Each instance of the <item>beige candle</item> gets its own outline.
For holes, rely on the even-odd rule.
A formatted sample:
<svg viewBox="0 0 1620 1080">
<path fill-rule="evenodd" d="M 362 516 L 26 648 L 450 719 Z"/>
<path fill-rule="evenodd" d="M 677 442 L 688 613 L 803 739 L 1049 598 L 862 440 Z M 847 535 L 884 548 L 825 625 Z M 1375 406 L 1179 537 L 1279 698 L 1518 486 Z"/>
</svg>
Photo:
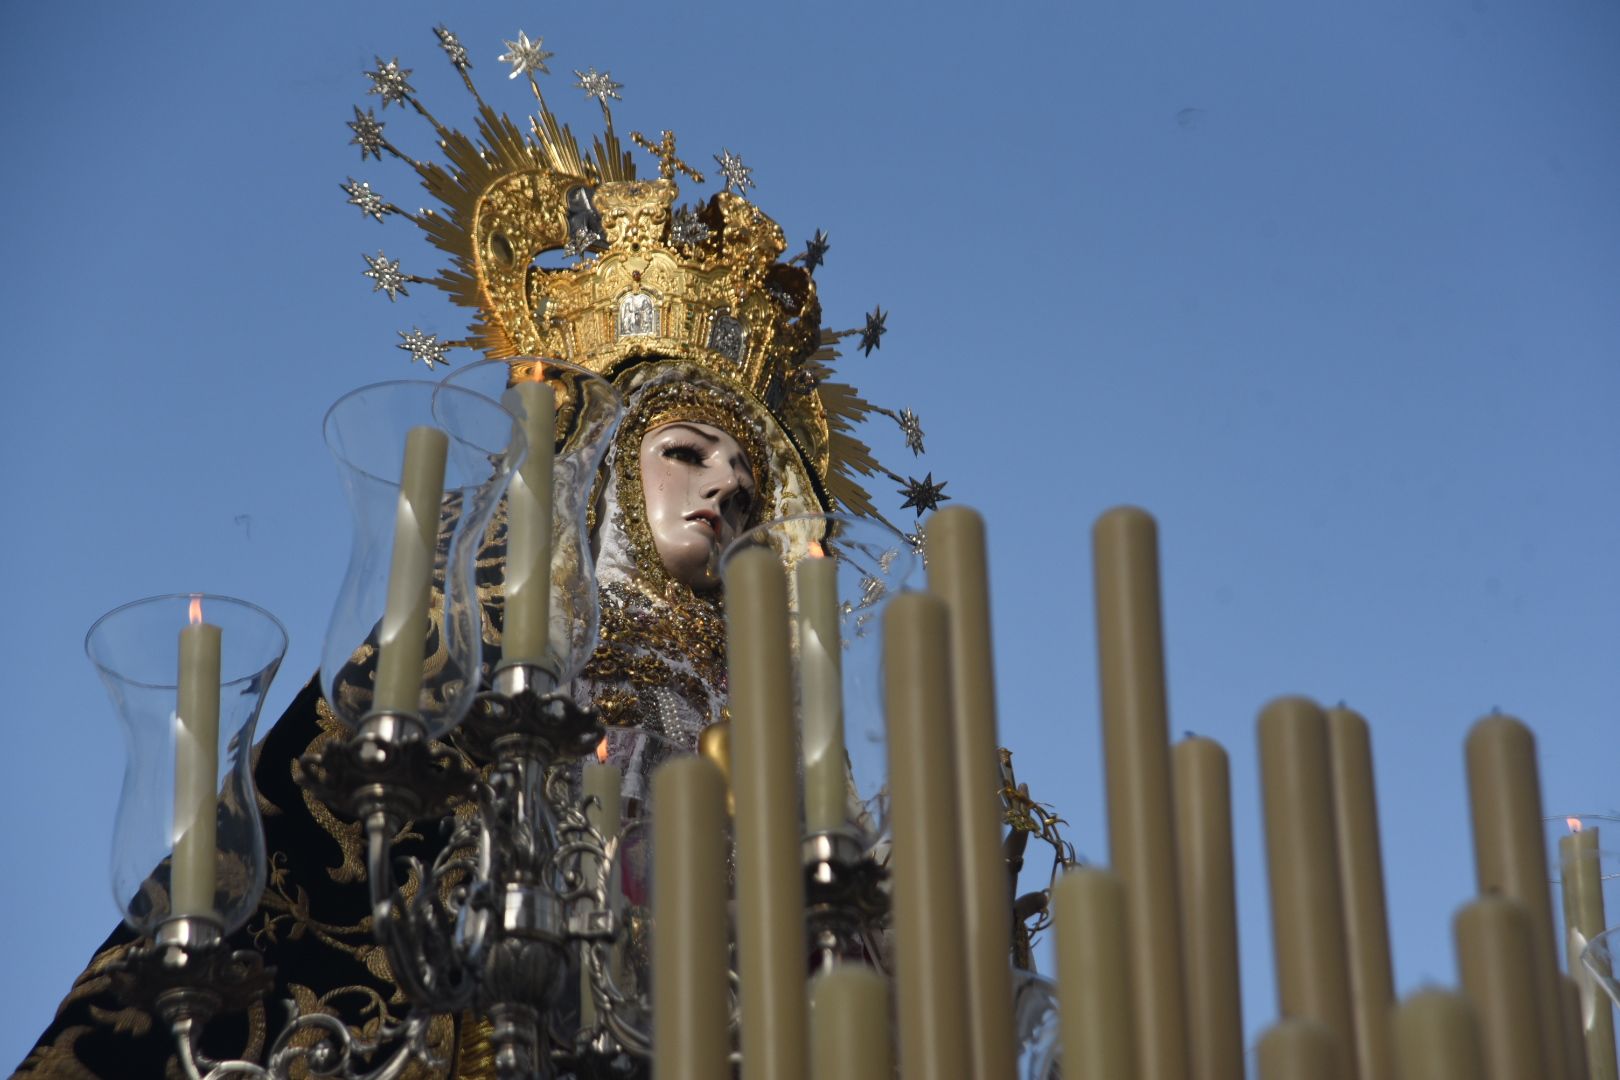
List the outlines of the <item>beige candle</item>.
<svg viewBox="0 0 1620 1080">
<path fill-rule="evenodd" d="M 617 767 L 596 761 L 587 761 L 582 768 L 582 794 L 588 800 L 594 800 L 586 808 L 586 820 L 608 841 L 618 836 L 621 822 L 621 796 L 622 774 Z M 583 1026 L 595 1026 L 597 1014 L 589 970 L 581 968 L 581 1021 Z M 583 862 L 586 884 L 593 887 L 599 872 L 600 862 L 593 856 L 586 856 Z M 616 916 L 619 911 L 619 875 L 615 872 L 608 888 L 609 906 Z"/>
<path fill-rule="evenodd" d="M 1462 987 L 1479 1012 L 1486 1080 L 1544 1080 L 1546 1055 L 1542 1011 L 1538 1008 L 1531 918 L 1523 903 L 1498 894 L 1483 896 L 1461 908 L 1453 921 Z M 1561 1042 L 1560 1029 L 1554 1028 L 1552 1040 Z"/>
<path fill-rule="evenodd" d="M 727 927 L 727 850 L 724 782 L 717 769 L 704 758 L 674 759 L 655 771 L 652 782 L 654 844 L 657 856 L 653 861 L 653 1064 L 658 1080 L 712 1080 L 730 1075 L 729 998 Z"/>
<path fill-rule="evenodd" d="M 1064 872 L 1052 889 L 1051 904 L 1056 939 L 1063 1074 L 1067 1080 L 1108 1080 L 1137 1077 L 1129 958 L 1125 890 L 1119 875 L 1101 868 L 1081 867 Z"/>
<path fill-rule="evenodd" d="M 1337 1035 L 1322 1024 L 1302 1017 L 1280 1020 L 1263 1033 L 1257 1045 L 1258 1080 L 1341 1080 L 1344 1076 L 1344 1055 Z"/>
<path fill-rule="evenodd" d="M 1498 713 L 1476 722 L 1465 742 L 1478 890 L 1482 893 L 1499 892 L 1522 903 L 1530 918 L 1536 1000 L 1543 1032 L 1562 1032 L 1561 999 L 1557 987 L 1556 940 L 1552 917 L 1541 798 L 1534 736 L 1522 721 Z M 1563 1041 L 1558 1037 L 1544 1039 L 1544 1076 L 1550 1080 L 1567 1080 Z"/>
<path fill-rule="evenodd" d="M 970 1068 L 960 864 L 955 812 L 955 775 L 952 742 L 940 736 L 951 712 L 946 611 L 939 599 L 922 593 L 903 593 L 891 602 L 883 620 L 884 675 L 892 810 L 892 911 L 897 969 L 896 998 L 899 1029 L 900 1076 L 908 1080 L 967 1080 Z"/>
<path fill-rule="evenodd" d="M 1480 1032 L 1477 1012 L 1468 998 L 1457 992 L 1432 989 L 1416 992 L 1396 1007 L 1392 1016 L 1392 1037 L 1395 1066 L 1394 1080 L 1481 1080 L 1486 1074 L 1480 1047 Z"/>
<path fill-rule="evenodd" d="M 1329 738 L 1326 718 L 1316 704 L 1302 697 L 1282 697 L 1269 703 L 1258 718 L 1266 839 L 1279 1009 L 1280 1015 L 1312 1019 L 1332 1033 L 1341 1076 L 1356 1076 L 1342 893 L 1338 871 Z"/>
<path fill-rule="evenodd" d="M 378 654 L 372 712 L 419 713 L 439 508 L 442 500 L 448 439 L 442 430 L 426 426 L 412 428 L 407 435 L 385 610 L 378 631 Z"/>
<path fill-rule="evenodd" d="M 894 1058 L 889 1019 L 890 1008 L 886 980 L 874 971 L 861 965 L 844 965 L 818 973 L 811 985 L 811 1075 L 814 1080 L 894 1080 Z"/>
<path fill-rule="evenodd" d="M 1589 1061 L 1587 1035 L 1581 1020 L 1582 1012 L 1581 989 L 1570 975 L 1560 974 L 1559 978 L 1564 1026 L 1564 1040 L 1570 1080 L 1596 1080 L 1598 1074 Z M 1608 1005 L 1606 998 L 1601 1004 Z"/>
<path fill-rule="evenodd" d="M 1366 720 L 1359 714 L 1343 706 L 1327 710 L 1339 873 L 1346 924 L 1346 939 L 1356 1063 L 1360 1080 L 1387 1080 L 1393 1068 L 1390 1033 L 1391 1011 L 1395 1001 L 1370 735 Z"/>
<path fill-rule="evenodd" d="M 1616 1080 L 1617 1068 L 1613 1011 L 1602 989 L 1590 986 L 1591 976 L 1582 966 L 1581 951 L 1585 944 L 1607 928 L 1601 884 L 1600 832 L 1597 827 L 1577 830 L 1559 841 L 1563 909 L 1568 945 L 1568 968 L 1597 1000 L 1589 1024 L 1582 1024 L 1586 1046 L 1586 1055 L 1592 1080 Z M 1576 1022 L 1580 1023 L 1586 1012 L 1584 1008 L 1575 1013 Z M 1580 820 L 1571 818 L 1572 826 L 1580 826 Z"/>
<path fill-rule="evenodd" d="M 1190 737 L 1172 747 L 1176 836 L 1182 903 L 1188 1010 L 1190 1076 L 1195 1080 L 1244 1080 L 1244 1031 L 1242 1022 L 1228 758 L 1222 747 L 1210 738 Z"/>
<path fill-rule="evenodd" d="M 724 581 L 733 764 L 732 781 L 736 807 L 737 946 L 741 1001 L 741 1040 L 744 1080 L 801 1080 L 807 1067 L 807 970 L 804 891 L 797 797 L 786 576 L 774 552 L 763 547 L 742 551 L 728 561 Z"/>
<path fill-rule="evenodd" d="M 201 622 L 201 599 L 193 596 L 191 608 L 193 623 L 181 630 L 179 638 L 179 679 L 175 736 L 174 850 L 171 865 L 171 916 L 217 918 L 215 910 L 221 639 L 220 627 Z"/>
<path fill-rule="evenodd" d="M 556 405 L 553 388 L 542 381 L 521 380 L 508 392 L 507 403 L 519 415 L 528 444 L 527 456 L 510 483 L 507 502 L 508 519 L 502 639 L 502 660 L 508 662 L 547 663 L 549 639 L 553 509 L 553 478 Z"/>
<path fill-rule="evenodd" d="M 813 833 L 842 829 L 848 820 L 848 787 L 842 702 L 841 656 L 837 586 L 837 562 L 828 556 L 801 559 L 795 570 L 797 599 L 799 608 L 801 737 L 804 766 L 806 830 Z"/>
<path fill-rule="evenodd" d="M 958 830 L 961 861 L 972 1071 L 975 1080 L 1001 1080 L 1016 1071 L 1010 957 L 1011 917 L 1007 870 L 1002 850 L 1002 811 L 985 528 L 981 515 L 965 507 L 951 507 L 933 513 L 926 525 L 929 589 L 945 603 L 948 610 Z"/>
<path fill-rule="evenodd" d="M 1133 971 L 1138 1059 L 1142 1080 L 1184 1080 L 1189 1074 L 1174 819 L 1171 801 L 1168 723 L 1162 640 L 1156 523 L 1144 510 L 1120 506 L 1103 514 L 1093 526 L 1094 571 L 1110 861 L 1124 882 L 1131 919 L 1128 927 Z"/>
</svg>

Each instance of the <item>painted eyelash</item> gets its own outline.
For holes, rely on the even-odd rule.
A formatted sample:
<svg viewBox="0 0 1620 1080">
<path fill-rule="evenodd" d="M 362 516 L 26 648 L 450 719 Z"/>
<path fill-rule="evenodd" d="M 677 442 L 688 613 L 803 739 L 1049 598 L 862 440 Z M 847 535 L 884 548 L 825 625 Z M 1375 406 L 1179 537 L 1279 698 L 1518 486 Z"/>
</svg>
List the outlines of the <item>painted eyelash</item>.
<svg viewBox="0 0 1620 1080">
<path fill-rule="evenodd" d="M 703 448 L 693 443 L 676 442 L 665 446 L 662 451 L 662 457 L 678 457 L 683 453 L 689 453 L 693 455 L 697 462 L 701 463 L 705 456 Z"/>
</svg>

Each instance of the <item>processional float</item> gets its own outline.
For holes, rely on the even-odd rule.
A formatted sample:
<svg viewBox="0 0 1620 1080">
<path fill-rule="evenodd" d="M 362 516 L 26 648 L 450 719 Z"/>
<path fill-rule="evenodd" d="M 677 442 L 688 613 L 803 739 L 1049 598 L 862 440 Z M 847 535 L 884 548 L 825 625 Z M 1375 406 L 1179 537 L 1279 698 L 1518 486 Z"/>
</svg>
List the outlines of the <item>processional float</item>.
<svg viewBox="0 0 1620 1080">
<path fill-rule="evenodd" d="M 852 336 L 868 355 L 887 332 L 881 307 L 857 331 L 824 330 L 813 275 L 830 247 L 823 232 L 786 261 L 783 231 L 747 198 L 751 172 L 729 149 L 715 156 L 724 188 L 705 202 L 676 207 L 680 181 L 703 183 L 667 132 L 629 137 L 658 161 L 658 178 L 641 179 L 612 122 L 620 85 L 595 68 L 574 73 L 605 124 L 588 149 L 553 114 L 540 89 L 551 54 L 521 32 L 500 57 L 532 90 L 537 110 L 522 126 L 482 101 L 461 42 L 443 26 L 435 34 L 476 105 L 475 135 L 445 126 L 422 105 L 397 59 L 365 73 L 382 105 L 414 109 L 431 129 L 438 161 L 411 157 L 368 108 L 349 123 L 363 160 L 388 155 L 414 170 L 437 207 L 408 213 L 352 177 L 343 191 L 369 219 L 408 218 L 451 260 L 434 278 L 412 276 L 379 250 L 363 272 L 390 300 L 421 282 L 477 312 L 466 339 L 443 342 L 413 326 L 398 346 L 432 371 L 457 346 L 487 354 L 441 380 L 380 383 L 341 398 L 324 425 L 354 516 L 354 546 L 324 645 L 321 674 L 256 753 L 254 723 L 287 641 L 268 611 L 228 597 L 185 594 L 125 604 L 92 627 L 86 646 L 129 729 L 132 750 L 115 842 L 114 887 L 128 924 L 98 956 L 19 1075 L 239 1077 L 606 1077 L 924 1080 L 1074 1077 L 1233 1080 L 1245 1075 L 1226 753 L 1210 739 L 1168 740 L 1155 522 L 1132 507 L 1104 513 L 1093 532 L 1111 867 L 1080 866 L 1055 814 L 1017 784 L 996 733 L 984 524 L 968 509 L 937 510 L 944 484 L 890 473 L 855 432 L 873 413 L 893 420 L 913 454 L 924 448 L 917 415 L 874 406 L 834 378 L 839 344 Z M 1569 975 L 1560 973 L 1533 737 L 1511 717 L 1482 719 L 1466 746 L 1480 894 L 1455 921 L 1463 987 L 1394 1000 L 1368 728 L 1356 712 L 1282 697 L 1258 719 L 1280 1018 L 1259 1040 L 1254 1064 L 1263 1079 L 1613 1078 L 1616 1074 L 1598 820 L 1559 842 Z M 891 526 L 862 484 L 887 476 L 918 518 L 909 532 Z M 1052 847 L 1052 879 L 1020 895 L 1018 873 L 1032 837 Z M 1031 936 L 1055 923 L 1059 984 L 1033 974 Z"/>
</svg>

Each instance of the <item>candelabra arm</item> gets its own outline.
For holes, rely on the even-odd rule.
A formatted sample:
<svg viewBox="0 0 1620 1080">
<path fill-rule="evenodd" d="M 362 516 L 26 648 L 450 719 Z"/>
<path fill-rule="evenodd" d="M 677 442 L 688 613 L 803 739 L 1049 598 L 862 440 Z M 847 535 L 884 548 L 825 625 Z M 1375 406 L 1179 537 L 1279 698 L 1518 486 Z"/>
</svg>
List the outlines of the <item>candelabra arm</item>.
<svg viewBox="0 0 1620 1080">
<path fill-rule="evenodd" d="M 476 868 L 456 853 L 459 836 L 455 834 L 429 873 L 417 875 L 420 882 L 415 896 L 401 905 L 393 880 L 391 861 L 393 823 L 387 813 L 378 810 L 366 818 L 367 866 L 373 917 L 373 937 L 384 949 L 393 975 L 412 1003 L 439 1013 L 468 1008 L 476 991 L 475 963 L 483 945 L 484 929 L 479 916 L 487 912 L 487 878 L 476 878 L 464 891 L 462 910 L 453 929 L 437 904 L 438 884 L 449 874 Z M 419 870 L 421 864 L 412 859 L 412 866 Z"/>
<path fill-rule="evenodd" d="M 888 898 L 883 886 L 888 873 L 852 833 L 836 830 L 813 833 L 804 838 L 802 852 L 806 880 L 807 924 L 811 954 L 823 969 L 847 962 L 864 962 L 867 952 L 866 933 L 881 922 L 888 909 Z"/>
</svg>

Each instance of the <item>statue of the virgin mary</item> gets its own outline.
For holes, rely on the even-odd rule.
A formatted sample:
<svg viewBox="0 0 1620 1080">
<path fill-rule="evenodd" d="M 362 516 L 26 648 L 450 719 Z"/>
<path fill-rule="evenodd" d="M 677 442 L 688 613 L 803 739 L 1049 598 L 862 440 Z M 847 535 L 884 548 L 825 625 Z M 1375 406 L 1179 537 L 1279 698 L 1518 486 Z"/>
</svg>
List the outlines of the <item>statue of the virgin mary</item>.
<svg viewBox="0 0 1620 1080">
<path fill-rule="evenodd" d="M 718 158 L 724 189 L 695 205 L 677 207 L 677 177 L 702 181 L 675 153 L 673 136 L 632 138 L 657 157 L 659 177 L 643 181 L 613 128 L 607 93 L 582 86 L 602 104 L 607 129 L 586 152 L 543 103 L 525 130 L 479 101 L 475 134 L 437 128 L 444 163 L 416 161 L 393 148 L 368 112 L 351 125 L 363 155 L 387 152 L 412 166 L 442 208 L 409 216 L 453 262 L 433 280 L 476 315 L 464 344 L 510 364 L 512 380 L 535 377 L 535 363 L 558 358 L 612 380 L 626 408 L 591 495 L 591 543 L 600 607 L 600 643 L 571 690 L 607 725 L 603 756 L 623 769 L 625 799 L 643 799 L 650 770 L 667 755 L 692 752 L 725 711 L 724 628 L 716 564 L 725 545 L 760 521 L 832 509 L 877 515 L 859 479 L 882 471 L 852 431 L 873 410 L 899 421 L 910 443 L 921 444 L 915 417 L 873 407 L 830 377 L 840 334 L 822 330 L 813 273 L 826 249 L 823 236 L 789 259 L 782 229 L 741 193 L 753 185 L 746 168 L 729 153 Z M 258 747 L 255 774 L 270 856 L 270 880 L 257 913 L 232 940 L 237 947 L 258 949 L 276 969 L 276 992 L 305 1012 L 326 1011 L 363 1034 L 384 1032 L 408 1006 L 373 938 L 359 825 L 343 821 L 301 784 L 301 758 L 349 734 L 311 681 Z M 135 939 L 122 927 L 93 958 L 17 1075 L 33 1077 L 158 1077 L 179 1075 L 169 1034 L 159 1019 L 123 1004 L 113 992 L 111 970 Z M 475 1018 L 444 1016 L 430 1037 L 442 1065 L 414 1064 L 407 1075 L 451 1078 L 494 1075 Z M 206 1048 L 221 1059 L 260 1056 L 282 1021 L 275 1006 L 210 1023 Z M 403 828 L 394 851 L 431 862 L 440 834 L 430 821 Z M 370 76 L 386 100 L 416 103 L 395 66 L 380 64 Z M 498 651 L 502 612 L 497 594 L 487 604 L 486 647 Z M 402 345 L 426 359 L 443 359 L 443 345 L 417 337 Z M 465 75 L 465 51 L 441 28 L 445 52 Z M 860 334 L 868 352 L 884 332 L 879 312 Z M 350 198 L 366 210 L 372 192 L 350 182 Z"/>
</svg>

